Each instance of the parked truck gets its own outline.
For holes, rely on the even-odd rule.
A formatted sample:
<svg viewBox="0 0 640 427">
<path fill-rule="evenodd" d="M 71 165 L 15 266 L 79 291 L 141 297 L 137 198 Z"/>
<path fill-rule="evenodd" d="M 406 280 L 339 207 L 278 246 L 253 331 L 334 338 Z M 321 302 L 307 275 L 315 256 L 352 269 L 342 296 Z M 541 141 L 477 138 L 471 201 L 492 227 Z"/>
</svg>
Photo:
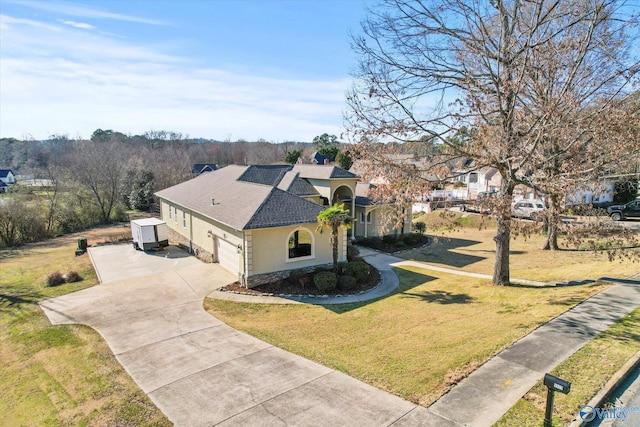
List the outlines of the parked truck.
<svg viewBox="0 0 640 427">
<path fill-rule="evenodd" d="M 165 222 L 155 218 L 148 218 L 144 219 L 132 220 L 131 225 L 133 240 L 133 247 L 138 250 L 144 250 L 144 251 L 157 249 L 168 246 L 168 230 L 167 225 Z"/>
</svg>

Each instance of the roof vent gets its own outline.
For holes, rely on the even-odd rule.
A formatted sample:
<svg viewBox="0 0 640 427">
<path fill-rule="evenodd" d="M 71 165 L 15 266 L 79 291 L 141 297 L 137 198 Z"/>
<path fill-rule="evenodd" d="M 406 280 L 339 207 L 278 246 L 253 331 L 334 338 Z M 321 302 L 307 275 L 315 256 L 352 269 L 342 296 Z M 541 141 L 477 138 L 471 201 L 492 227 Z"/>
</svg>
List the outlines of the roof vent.
<svg viewBox="0 0 640 427">
<path fill-rule="evenodd" d="M 215 200 L 213 197 L 211 200 L 211 206 L 214 206 L 215 204 Z"/>
</svg>

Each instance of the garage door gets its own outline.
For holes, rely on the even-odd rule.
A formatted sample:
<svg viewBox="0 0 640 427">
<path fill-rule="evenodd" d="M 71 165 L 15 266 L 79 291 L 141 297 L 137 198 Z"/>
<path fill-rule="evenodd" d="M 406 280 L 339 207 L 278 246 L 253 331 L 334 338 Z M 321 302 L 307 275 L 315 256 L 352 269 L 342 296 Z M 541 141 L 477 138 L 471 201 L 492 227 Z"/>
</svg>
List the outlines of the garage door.
<svg viewBox="0 0 640 427">
<path fill-rule="evenodd" d="M 217 249 L 218 257 L 218 261 L 221 266 L 227 269 L 234 274 L 238 274 L 239 270 L 239 256 L 238 251 L 236 245 L 230 243 L 222 239 L 217 238 L 218 245 Z"/>
</svg>

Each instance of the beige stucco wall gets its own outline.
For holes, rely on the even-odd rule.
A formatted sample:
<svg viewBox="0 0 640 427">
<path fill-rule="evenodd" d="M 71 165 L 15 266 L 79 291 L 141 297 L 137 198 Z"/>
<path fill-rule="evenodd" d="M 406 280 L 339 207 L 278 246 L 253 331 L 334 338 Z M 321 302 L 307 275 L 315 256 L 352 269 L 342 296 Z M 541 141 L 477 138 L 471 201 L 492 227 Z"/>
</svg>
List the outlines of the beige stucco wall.
<svg viewBox="0 0 640 427">
<path fill-rule="evenodd" d="M 210 253 L 214 254 L 214 241 L 213 236 L 223 239 L 235 245 L 243 245 L 243 233 L 225 225 L 213 221 L 196 212 L 194 212 L 181 206 L 161 200 L 161 217 L 171 229 L 183 236 L 193 244 L 201 248 Z M 186 225 L 183 221 L 183 212 L 185 213 Z M 177 216 L 174 211 L 174 207 L 177 212 Z M 169 209 L 171 209 L 171 215 L 169 215 Z"/>
<path fill-rule="evenodd" d="M 332 251 L 330 241 L 330 229 L 325 229 L 322 234 L 316 233 L 317 224 L 306 224 L 308 225 L 253 230 L 249 231 L 250 237 L 251 257 L 247 265 L 250 275 L 262 274 L 277 271 L 298 269 L 311 266 L 332 263 Z M 288 260 L 288 242 L 290 235 L 297 229 L 304 229 L 312 235 L 313 241 L 313 257 L 309 259 L 298 259 Z M 340 241 L 338 257 L 340 262 L 346 261 L 346 234 L 342 228 L 339 232 Z"/>
<path fill-rule="evenodd" d="M 361 207 L 356 207 L 356 220 L 354 230 L 354 235 L 358 237 L 378 237 L 387 234 L 400 234 L 400 232 L 409 233 L 411 232 L 411 212 L 410 208 L 407 208 L 407 217 L 404 224 L 404 230 L 390 228 L 386 234 L 382 228 L 385 224 L 385 209 L 392 209 L 380 206 L 366 207 L 359 206 Z M 367 213 L 371 211 L 371 222 L 366 224 L 361 221 L 361 212 L 365 212 L 365 222 Z"/>
</svg>

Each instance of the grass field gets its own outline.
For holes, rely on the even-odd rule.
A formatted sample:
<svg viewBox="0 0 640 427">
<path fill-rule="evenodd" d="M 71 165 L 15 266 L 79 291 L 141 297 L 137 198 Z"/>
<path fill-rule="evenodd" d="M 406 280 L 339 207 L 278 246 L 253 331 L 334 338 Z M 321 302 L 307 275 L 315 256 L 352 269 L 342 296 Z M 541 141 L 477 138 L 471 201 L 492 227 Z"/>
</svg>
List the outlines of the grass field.
<svg viewBox="0 0 640 427">
<path fill-rule="evenodd" d="M 517 339 L 591 295 L 603 289 L 604 285 L 556 288 L 512 287 L 497 287 L 480 280 L 408 267 L 395 270 L 400 279 L 400 288 L 391 296 L 369 303 L 328 306 L 287 305 L 279 306 L 234 303 L 209 299 L 205 300 L 205 308 L 212 314 L 230 325 L 275 345 L 343 372 L 416 403 L 426 406 L 433 402 L 453 385 L 482 363 Z"/>
<path fill-rule="evenodd" d="M 623 278 L 640 273 L 640 263 L 628 261 L 609 261 L 605 254 L 597 254 L 591 251 L 544 251 L 540 249 L 545 241 L 545 235 L 533 234 L 526 238 L 521 235 L 514 238 L 511 243 L 510 266 L 511 277 L 545 282 L 558 281 L 592 279 L 609 276 Z M 432 244 L 423 248 L 398 254 L 401 257 L 476 273 L 492 274 L 495 257 L 495 244 L 493 240 L 495 229 L 493 221 L 476 214 L 467 214 L 453 213 L 449 214 L 457 221 L 458 227 L 453 230 L 433 229 L 441 223 L 440 212 L 434 212 L 416 219 L 427 223 L 427 233 L 436 236 L 437 240 Z"/>
<path fill-rule="evenodd" d="M 3 426 L 50 425 L 90 426 L 95 425 L 140 426 L 171 425 L 168 421 L 125 372 L 99 334 L 92 329 L 81 325 L 52 326 L 37 304 L 41 300 L 95 285 L 97 280 L 88 256 L 74 257 L 75 241 L 67 239 L 63 244 L 50 243 L 17 250 L 0 250 L 0 361 L 0 417 Z M 46 287 L 46 275 L 54 270 L 64 274 L 75 270 L 83 277 L 83 281 L 52 287 Z"/>
<path fill-rule="evenodd" d="M 400 279 L 400 287 L 393 295 L 368 303 L 333 306 L 270 306 L 205 300 L 205 309 L 232 326 L 278 346 L 348 374 L 414 402 L 427 406 L 433 402 L 454 384 L 498 352 L 532 330 L 606 287 L 602 284 L 547 288 L 527 287 L 495 287 L 488 280 L 474 279 L 410 267 L 395 269 Z M 550 252 L 539 250 L 545 237 L 533 234 L 526 239 L 519 237 L 512 243 L 511 264 L 512 277 L 546 282 L 600 277 L 604 276 L 627 277 L 640 271 L 640 264 L 629 262 L 609 262 L 605 256 L 591 253 L 566 251 Z M 436 229 L 435 234 L 442 236 L 429 246 L 396 255 L 406 258 L 471 272 L 491 274 L 494 260 L 493 226 L 490 222 L 482 223 L 480 215 L 456 215 L 458 224 L 453 230 Z M 422 218 L 432 230 L 439 219 L 435 213 Z"/>
</svg>

